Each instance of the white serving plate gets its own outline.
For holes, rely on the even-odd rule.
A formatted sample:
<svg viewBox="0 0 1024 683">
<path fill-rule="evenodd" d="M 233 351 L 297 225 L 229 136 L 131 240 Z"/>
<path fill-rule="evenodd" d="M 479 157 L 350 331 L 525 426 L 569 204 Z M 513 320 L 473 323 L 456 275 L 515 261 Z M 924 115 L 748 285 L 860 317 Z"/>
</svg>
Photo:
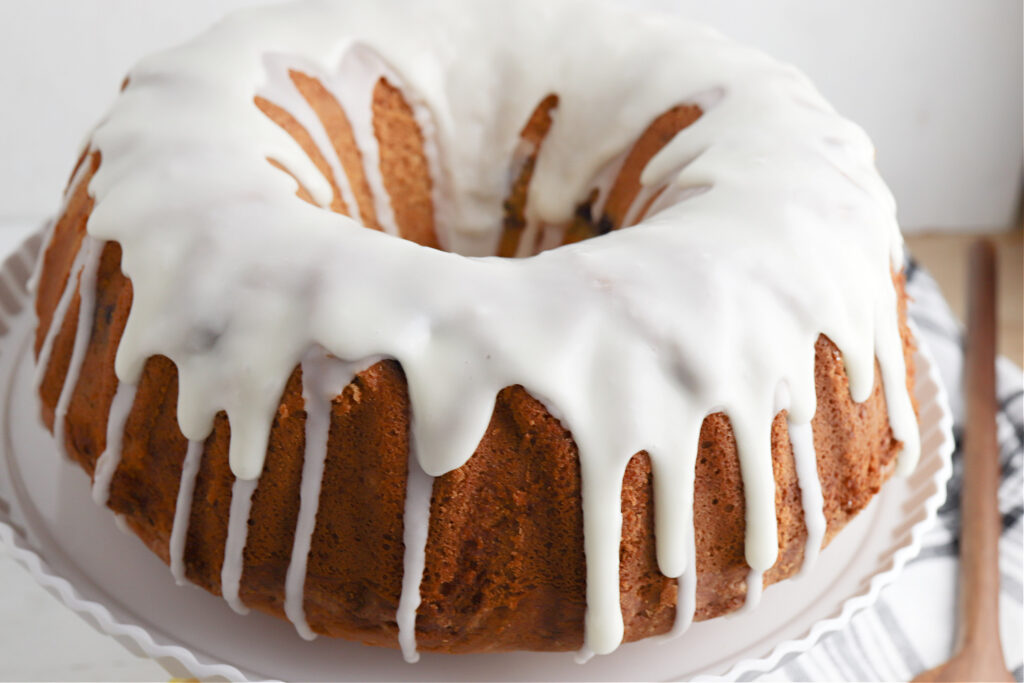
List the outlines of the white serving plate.
<svg viewBox="0 0 1024 683">
<path fill-rule="evenodd" d="M 31 342 L 34 320 L 25 285 L 41 240 L 38 234 L 27 240 L 0 268 L 0 537 L 39 583 L 98 628 L 134 650 L 157 659 L 175 673 L 186 673 L 200 678 L 310 680 L 670 680 L 716 677 L 733 680 L 772 670 L 792 654 L 806 651 L 825 634 L 842 628 L 855 612 L 869 605 L 919 550 L 921 538 L 944 500 L 953 443 L 948 403 L 936 368 L 925 348 L 919 349 L 917 396 L 921 412 L 923 454 L 919 465 L 910 478 L 890 480 L 875 499 L 829 546 L 809 575 L 767 588 L 758 610 L 697 624 L 675 641 L 628 643 L 612 654 L 578 666 L 570 653 L 511 653 L 455 656 L 425 653 L 418 665 L 405 664 L 398 652 L 323 638 L 307 643 L 287 623 L 259 613 L 237 616 L 223 601 L 200 590 L 176 586 L 166 566 L 133 536 L 119 532 L 112 512 L 93 504 L 86 475 L 75 465 L 60 458 L 48 432 L 40 424 L 32 380 Z"/>
</svg>

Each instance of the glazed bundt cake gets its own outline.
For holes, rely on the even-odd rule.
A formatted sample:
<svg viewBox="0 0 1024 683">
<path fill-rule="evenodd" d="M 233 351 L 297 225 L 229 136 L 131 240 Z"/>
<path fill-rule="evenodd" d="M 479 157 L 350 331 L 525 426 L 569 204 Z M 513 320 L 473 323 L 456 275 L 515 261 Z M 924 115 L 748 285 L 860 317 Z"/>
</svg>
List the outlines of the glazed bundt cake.
<svg viewBox="0 0 1024 683">
<path fill-rule="evenodd" d="M 42 417 L 60 448 L 92 477 L 93 493 L 183 580 L 223 596 L 237 612 L 252 608 L 290 619 L 304 637 L 321 634 L 416 651 L 569 650 L 596 653 L 756 604 L 761 588 L 810 567 L 819 551 L 872 497 L 891 473 L 915 466 L 918 444 L 901 264 L 902 244 L 890 195 L 874 169 L 872 146 L 860 129 L 838 116 L 798 71 L 679 19 L 584 2 L 387 2 L 304 2 L 240 12 L 182 47 L 151 57 L 132 70 L 114 107 L 88 138 L 35 276 L 37 365 Z"/>
</svg>

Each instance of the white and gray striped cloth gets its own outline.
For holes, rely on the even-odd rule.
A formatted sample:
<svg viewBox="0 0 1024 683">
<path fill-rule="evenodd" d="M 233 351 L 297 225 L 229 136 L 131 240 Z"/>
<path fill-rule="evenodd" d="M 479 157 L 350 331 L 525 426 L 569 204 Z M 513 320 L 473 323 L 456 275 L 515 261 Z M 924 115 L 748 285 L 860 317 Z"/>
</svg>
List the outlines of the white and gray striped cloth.
<svg viewBox="0 0 1024 683">
<path fill-rule="evenodd" d="M 939 366 L 951 400 L 957 449 L 953 455 L 954 472 L 949 484 L 947 502 L 940 508 L 936 527 L 926 536 L 920 555 L 907 566 L 898 580 L 884 591 L 875 605 L 856 615 L 847 627 L 826 637 L 809 651 L 795 656 L 774 671 L 760 676 L 758 680 L 825 681 L 904 681 L 952 656 L 955 625 L 960 519 L 959 503 L 962 474 L 961 440 L 964 415 L 962 381 L 963 361 L 963 332 L 931 276 L 910 259 L 907 266 L 908 292 L 913 300 L 908 311 Z M 997 364 L 998 427 L 1002 472 L 999 500 L 1003 526 L 1000 548 L 1001 591 L 1000 614 L 1003 647 L 1009 669 L 1017 681 L 1022 681 L 1022 617 L 1024 602 L 1022 583 L 1022 556 L 1024 495 L 1024 385 L 1021 369 L 1003 357 Z"/>
</svg>

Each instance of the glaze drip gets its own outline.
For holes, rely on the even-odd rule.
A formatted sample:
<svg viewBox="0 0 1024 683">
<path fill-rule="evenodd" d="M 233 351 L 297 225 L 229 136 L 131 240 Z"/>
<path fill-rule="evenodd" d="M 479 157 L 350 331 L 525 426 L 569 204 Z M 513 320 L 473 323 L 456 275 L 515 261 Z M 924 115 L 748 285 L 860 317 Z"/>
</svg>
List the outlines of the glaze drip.
<svg viewBox="0 0 1024 683">
<path fill-rule="evenodd" d="M 203 451 L 204 443 L 200 441 L 189 441 L 182 467 L 182 470 L 169 543 L 170 571 L 177 584 L 183 586 L 186 582 L 186 571 L 184 557 L 189 521 L 191 513 L 196 477 L 198 473 Z"/>
<path fill-rule="evenodd" d="M 119 384 L 112 401 L 108 419 L 105 447 L 97 461 L 95 467 L 92 495 L 94 502 L 99 505 L 106 505 L 109 499 L 111 482 L 121 460 L 124 430 L 135 399 L 136 386 Z"/>
<path fill-rule="evenodd" d="M 226 602 L 237 614 L 246 614 L 249 610 L 240 597 L 240 585 L 244 564 L 244 550 L 247 536 L 252 498 L 257 486 L 257 480 L 249 480 L 237 478 L 233 484 L 227 532 L 221 576 L 221 591 Z"/>
<path fill-rule="evenodd" d="M 61 453 L 67 458 L 66 438 L 65 436 L 67 411 L 79 377 L 89 339 L 91 334 L 96 295 L 96 280 L 102 246 L 98 241 L 87 236 L 83 240 L 79 254 L 82 258 L 81 265 L 77 272 L 77 289 L 79 296 L 78 319 L 75 328 L 73 346 L 68 368 L 54 413 L 54 438 Z M 44 345 L 49 344 L 50 348 L 46 350 L 47 357 L 52 351 L 53 340 L 50 335 L 57 336 L 67 308 L 66 304 L 60 318 L 54 317 Z M 75 272 L 73 268 L 60 304 L 66 295 L 69 299 L 75 290 Z"/>
<path fill-rule="evenodd" d="M 795 424 L 787 420 L 790 442 L 793 452 L 801 496 L 807 535 L 801 574 L 807 574 L 814 565 L 821 550 L 827 526 L 824 510 L 824 501 L 817 469 L 817 461 L 814 447 L 813 434 L 810 424 Z"/>
<path fill-rule="evenodd" d="M 329 437 L 332 400 L 341 394 L 357 373 L 372 365 L 376 359 L 357 364 L 344 363 L 326 354 L 320 349 L 312 349 L 302 364 L 303 395 L 306 413 L 304 458 L 300 494 L 300 504 L 291 557 L 286 577 L 285 594 L 285 612 L 303 638 L 311 640 L 316 636 L 306 621 L 303 603 L 307 563 L 314 531 Z"/>
<path fill-rule="evenodd" d="M 37 362 L 34 374 L 34 384 L 37 388 L 37 391 L 41 389 L 53 350 L 53 346 L 66 317 L 89 253 L 85 247 L 79 249 L 73 262 L 63 291 L 52 316 L 50 324 L 37 357 Z"/>
<path fill-rule="evenodd" d="M 406 662 L 415 663 L 419 658 L 416 643 L 416 612 L 421 602 L 420 585 L 425 567 L 433 477 L 423 471 L 415 455 L 415 450 L 410 450 L 405 508 L 403 520 L 404 568 L 401 594 L 396 616 L 399 630 L 399 644 Z"/>
</svg>

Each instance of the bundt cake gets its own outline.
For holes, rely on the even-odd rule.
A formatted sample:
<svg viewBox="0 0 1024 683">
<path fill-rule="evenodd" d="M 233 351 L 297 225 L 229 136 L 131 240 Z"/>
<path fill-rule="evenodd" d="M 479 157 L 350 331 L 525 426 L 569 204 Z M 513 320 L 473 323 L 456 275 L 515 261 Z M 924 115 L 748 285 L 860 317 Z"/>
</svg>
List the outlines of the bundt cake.
<svg viewBox="0 0 1024 683">
<path fill-rule="evenodd" d="M 577 650 L 586 655 L 755 605 L 763 587 L 804 569 L 894 471 L 910 471 L 919 451 L 901 265 L 902 245 L 891 196 L 874 169 L 872 146 L 862 131 L 836 114 L 800 72 L 680 19 L 591 2 L 304 2 L 243 11 L 185 45 L 146 59 L 130 72 L 118 101 L 89 137 L 34 275 L 38 327 L 35 342 L 41 415 L 59 447 L 91 476 L 93 493 L 183 580 L 221 595 L 239 613 L 252 608 L 290 619 L 305 638 L 320 634 L 402 649 L 408 660 L 429 651 Z"/>
</svg>

